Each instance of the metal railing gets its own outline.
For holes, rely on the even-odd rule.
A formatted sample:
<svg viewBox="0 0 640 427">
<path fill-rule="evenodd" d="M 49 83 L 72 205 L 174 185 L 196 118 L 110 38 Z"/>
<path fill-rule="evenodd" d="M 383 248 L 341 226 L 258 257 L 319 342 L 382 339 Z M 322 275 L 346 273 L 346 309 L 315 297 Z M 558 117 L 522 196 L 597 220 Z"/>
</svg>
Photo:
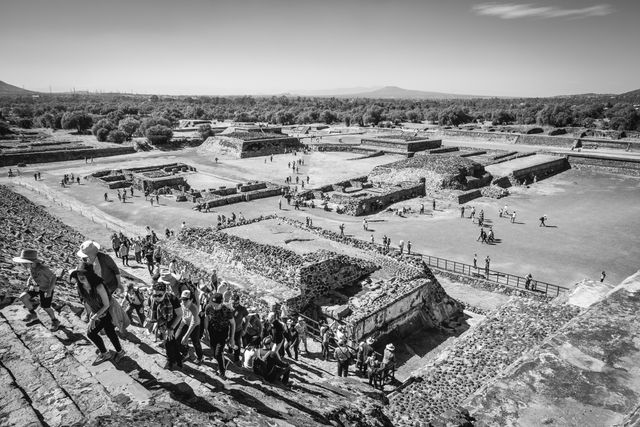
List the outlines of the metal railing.
<svg viewBox="0 0 640 427">
<path fill-rule="evenodd" d="M 430 255 L 420 254 L 413 254 L 421 257 L 428 266 L 449 272 L 466 275 L 472 277 L 478 277 L 490 282 L 517 289 L 534 292 L 542 293 L 548 296 L 554 297 L 568 291 L 568 288 L 558 285 L 531 279 L 528 290 L 526 286 L 527 282 L 527 278 L 482 267 L 475 267 L 471 265 Z"/>
</svg>

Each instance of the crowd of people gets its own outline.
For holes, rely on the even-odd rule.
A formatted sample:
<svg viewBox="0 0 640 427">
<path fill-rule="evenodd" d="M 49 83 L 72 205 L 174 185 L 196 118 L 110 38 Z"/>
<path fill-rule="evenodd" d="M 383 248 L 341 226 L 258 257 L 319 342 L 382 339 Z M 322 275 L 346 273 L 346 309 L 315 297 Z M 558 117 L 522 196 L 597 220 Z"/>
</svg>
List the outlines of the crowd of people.
<svg viewBox="0 0 640 427">
<path fill-rule="evenodd" d="M 218 375 L 224 380 L 229 362 L 250 370 L 269 381 L 277 381 L 290 386 L 291 361 L 298 361 L 300 356 L 311 357 L 308 342 L 312 334 L 318 336 L 322 346 L 322 355 L 325 360 L 335 360 L 337 376 L 347 376 L 351 364 L 356 363 L 357 374 L 368 377 L 370 385 L 378 387 L 394 375 L 395 359 L 393 346 L 387 346 L 382 360 L 372 347 L 373 340 L 362 342 L 356 349 L 349 347 L 346 328 L 337 322 L 310 327 L 304 315 L 290 315 L 285 308 L 274 306 L 266 314 L 246 307 L 234 287 L 214 274 L 208 283 L 191 281 L 177 266 L 175 260 L 161 267 L 161 255 L 155 232 L 148 229 L 149 233 L 143 237 L 128 238 L 122 232 L 111 235 L 112 248 L 124 265 L 128 265 L 130 251 L 134 252 L 137 263 L 147 262 L 151 278 L 150 292 L 131 283 L 124 288 L 120 271 L 115 261 L 97 242 L 89 241 L 82 243 L 77 253 L 79 260 L 76 268 L 68 275 L 85 309 L 84 319 L 87 323 L 87 337 L 96 346 L 96 365 L 111 359 L 116 363 L 125 356 L 121 340 L 126 338 L 127 329 L 135 319 L 137 326 L 148 328 L 159 339 L 166 353 L 166 369 L 181 369 L 187 359 L 198 366 L 204 362 L 203 342 L 208 345 L 216 362 Z M 33 322 L 38 319 L 35 309 L 39 304 L 51 318 L 51 330 L 55 331 L 61 326 L 51 305 L 57 278 L 38 256 L 35 250 L 25 249 L 13 261 L 24 265 L 29 275 L 27 290 L 19 297 L 29 312 L 25 322 Z M 109 351 L 101 335 L 105 334 L 114 350 Z"/>
</svg>

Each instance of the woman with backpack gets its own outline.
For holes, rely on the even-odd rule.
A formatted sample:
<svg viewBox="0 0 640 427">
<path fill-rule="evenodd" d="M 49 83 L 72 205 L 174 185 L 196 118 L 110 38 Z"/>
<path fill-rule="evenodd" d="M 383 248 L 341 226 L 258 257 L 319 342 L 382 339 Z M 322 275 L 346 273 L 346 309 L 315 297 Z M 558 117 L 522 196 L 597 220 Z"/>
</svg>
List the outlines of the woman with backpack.
<svg viewBox="0 0 640 427">
<path fill-rule="evenodd" d="M 347 377 L 348 375 L 348 369 L 353 355 L 352 354 L 345 341 L 347 340 L 341 339 L 338 344 L 334 351 L 334 356 L 336 360 L 337 364 L 337 375 L 338 377 L 342 376 Z"/>
<path fill-rule="evenodd" d="M 84 304 L 87 314 L 90 314 L 87 335 L 90 340 L 95 344 L 99 351 L 98 355 L 94 362 L 94 366 L 112 358 L 112 353 L 107 350 L 103 341 L 100 335 L 100 331 L 104 329 L 106 334 L 116 351 L 114 361 L 117 362 L 124 356 L 124 351 L 122 348 L 118 337 L 109 311 L 111 299 L 101 278 L 95 274 L 92 267 L 82 262 L 77 269 L 71 272 L 70 279 L 75 282 L 78 294 Z"/>
<path fill-rule="evenodd" d="M 180 343 L 176 338 L 176 328 L 180 325 L 183 315 L 180 300 L 174 295 L 167 292 L 166 284 L 158 282 L 154 284 L 152 296 L 153 300 L 152 310 L 157 324 L 156 328 L 161 331 L 166 329 L 165 345 L 167 360 L 166 369 L 182 368 L 182 359 L 180 349 Z"/>
<path fill-rule="evenodd" d="M 285 336 L 286 341 L 285 350 L 288 357 L 292 358 L 291 348 L 293 350 L 294 358 L 297 362 L 299 354 L 299 341 L 300 339 L 298 331 L 295 326 L 293 319 L 289 318 L 286 323 Z"/>
<path fill-rule="evenodd" d="M 130 248 L 129 247 L 130 243 L 129 243 L 128 239 L 125 238 L 120 247 L 119 250 L 118 254 L 122 261 L 123 265 L 128 266 L 129 266 L 128 259 L 129 261 L 129 252 Z"/>
</svg>

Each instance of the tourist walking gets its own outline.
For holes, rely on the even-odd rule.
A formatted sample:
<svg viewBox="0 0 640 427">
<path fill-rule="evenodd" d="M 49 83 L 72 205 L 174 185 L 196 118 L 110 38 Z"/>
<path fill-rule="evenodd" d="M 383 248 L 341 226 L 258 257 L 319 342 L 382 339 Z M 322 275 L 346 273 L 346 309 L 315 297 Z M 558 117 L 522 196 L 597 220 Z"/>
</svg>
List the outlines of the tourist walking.
<svg viewBox="0 0 640 427">
<path fill-rule="evenodd" d="M 473 261 L 473 266 L 476 270 L 477 268 L 477 254 L 474 254 Z"/>
<path fill-rule="evenodd" d="M 129 257 L 129 244 L 128 240 L 125 239 L 120 246 L 118 254 L 121 259 L 124 266 L 129 266 L 129 261 L 128 263 Z"/>
<path fill-rule="evenodd" d="M 401 240 L 399 242 L 399 250 L 401 255 L 403 254 L 404 246 L 404 242 L 405 241 Z"/>
<path fill-rule="evenodd" d="M 49 316 L 51 320 L 51 325 L 50 329 L 53 333 L 58 330 L 60 323 L 51 307 L 56 281 L 56 276 L 38 257 L 37 251 L 32 249 L 23 249 L 19 257 L 14 257 L 12 261 L 22 265 L 29 275 L 26 285 L 27 289 L 19 297 L 25 307 L 29 312 L 24 320 L 27 324 L 38 319 L 35 309 L 39 299 L 39 303 L 42 308 Z"/>
<path fill-rule="evenodd" d="M 188 341 L 191 340 L 196 354 L 196 364 L 201 365 L 203 358 L 203 353 L 200 339 L 201 335 L 200 331 L 201 325 L 197 300 L 190 290 L 183 290 L 180 296 L 182 316 L 176 331 L 176 340 L 180 345 L 180 352 L 183 362 L 189 355 Z"/>
<path fill-rule="evenodd" d="M 330 345 L 333 338 L 333 330 L 323 321 L 320 328 L 321 344 L 323 361 L 324 359 L 326 361 L 330 359 Z"/>
<path fill-rule="evenodd" d="M 71 281 L 75 283 L 78 294 L 85 307 L 86 312 L 89 316 L 89 322 L 87 336 L 94 344 L 98 349 L 99 353 L 93 364 L 96 365 L 108 360 L 113 357 L 112 353 L 107 350 L 103 340 L 100 336 L 100 331 L 104 330 L 111 343 L 116 351 L 114 359 L 116 363 L 124 356 L 124 351 L 117 336 L 110 312 L 111 299 L 104 284 L 102 279 L 96 275 L 91 266 L 81 262 L 77 269 L 71 272 L 70 277 Z"/>
<path fill-rule="evenodd" d="M 352 356 L 350 349 L 347 347 L 345 339 L 341 339 L 338 344 L 334 351 L 334 356 L 336 360 L 337 364 L 337 377 L 348 377 L 348 369 L 351 362 Z"/>
<path fill-rule="evenodd" d="M 360 376 L 364 376 L 367 370 L 367 361 L 370 355 L 374 352 L 373 348 L 374 340 L 371 336 L 365 341 L 360 343 L 358 350 L 357 357 L 357 363 L 356 367 Z"/>
<path fill-rule="evenodd" d="M 299 316 L 296 324 L 295 325 L 296 331 L 297 329 L 299 339 L 298 344 L 302 343 L 304 348 L 305 354 L 309 353 L 308 349 L 307 338 L 308 332 L 306 323 L 303 317 Z"/>
<path fill-rule="evenodd" d="M 77 255 L 86 263 L 92 266 L 93 272 L 101 278 L 110 297 L 117 290 L 124 291 L 122 284 L 120 271 L 114 260 L 108 255 L 100 250 L 100 245 L 94 241 L 84 241 L 81 245 Z"/>
<path fill-rule="evenodd" d="M 132 282 L 127 285 L 125 299 L 128 304 L 128 307 L 126 311 L 127 316 L 131 319 L 134 311 L 136 312 L 139 320 L 139 324 L 141 327 L 144 326 L 145 319 L 144 308 L 144 299 L 139 289 L 134 286 Z"/>
<path fill-rule="evenodd" d="M 344 237 L 344 230 L 345 226 L 344 223 L 341 223 L 339 227 L 340 231 L 340 237 Z"/>
<path fill-rule="evenodd" d="M 489 277 L 490 265 L 490 258 L 488 254 L 485 259 L 485 269 L 487 277 L 487 278 Z"/>
<path fill-rule="evenodd" d="M 180 351 L 180 345 L 176 336 L 176 330 L 180 323 L 183 315 L 180 300 L 174 295 L 167 291 L 166 283 L 161 282 L 156 282 L 153 287 L 153 301 L 151 305 L 151 319 L 155 324 L 154 329 L 165 336 L 165 346 L 167 362 L 164 368 L 170 370 L 182 367 L 182 359 Z"/>
<path fill-rule="evenodd" d="M 223 356 L 224 348 L 227 342 L 233 343 L 233 338 L 235 334 L 235 323 L 232 310 L 223 303 L 223 295 L 217 291 L 212 296 L 205 310 L 205 321 L 209 336 L 210 344 L 210 348 L 213 350 L 214 356 L 218 364 L 219 375 L 226 380 L 226 368 Z"/>
<path fill-rule="evenodd" d="M 411 255 L 411 251 L 412 245 L 410 239 L 407 243 L 407 254 L 410 255 Z"/>
<path fill-rule="evenodd" d="M 285 350 L 286 353 L 289 358 L 294 358 L 297 362 L 299 354 L 299 341 L 300 339 L 299 334 L 295 326 L 293 319 L 289 318 L 287 321 L 285 331 L 285 337 L 286 341 Z M 291 354 L 293 350 L 293 355 Z"/>
<path fill-rule="evenodd" d="M 606 277 L 606 275 L 605 271 L 602 271 L 600 279 L 601 284 L 602 283 Z"/>
<path fill-rule="evenodd" d="M 396 365 L 395 348 L 392 342 L 386 345 L 383 356 L 383 360 L 381 366 L 381 385 L 384 385 L 387 380 L 393 376 L 395 371 Z"/>
<path fill-rule="evenodd" d="M 514 210 L 511 215 L 511 223 L 515 223 L 516 217 L 516 211 Z"/>
<path fill-rule="evenodd" d="M 543 216 L 539 218 L 540 222 L 539 227 L 546 227 L 546 225 L 547 215 L 543 215 Z"/>
<path fill-rule="evenodd" d="M 240 302 L 240 296 L 238 293 L 234 293 L 231 298 L 231 306 L 233 310 L 233 314 L 235 325 L 235 332 L 233 340 L 234 350 L 234 362 L 238 362 L 240 359 L 240 351 L 243 346 L 243 337 L 246 333 L 246 330 L 248 326 L 247 319 L 249 312 Z"/>
</svg>

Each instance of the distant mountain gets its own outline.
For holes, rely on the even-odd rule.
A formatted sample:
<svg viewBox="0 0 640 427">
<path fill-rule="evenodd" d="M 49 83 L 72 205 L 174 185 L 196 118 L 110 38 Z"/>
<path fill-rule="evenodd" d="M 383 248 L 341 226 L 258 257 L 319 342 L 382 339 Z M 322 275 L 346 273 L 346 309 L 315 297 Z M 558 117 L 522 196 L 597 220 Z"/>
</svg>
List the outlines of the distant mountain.
<svg viewBox="0 0 640 427">
<path fill-rule="evenodd" d="M 379 98 L 390 99 L 394 98 L 401 99 L 444 99 L 479 98 L 479 96 L 455 94 L 436 92 L 413 90 L 405 89 L 394 86 L 388 86 L 368 92 L 357 93 L 353 94 L 346 94 L 341 97 L 375 98 Z"/>
<path fill-rule="evenodd" d="M 7 95 L 25 95 L 36 94 L 36 92 L 31 91 L 3 82 L 5 81 L 0 81 L 0 96 Z"/>
<path fill-rule="evenodd" d="M 437 92 L 431 92 L 405 89 L 394 86 L 388 86 L 379 88 L 362 88 L 340 89 L 317 91 L 307 91 L 296 93 L 295 95 L 315 96 L 322 97 L 330 96 L 340 98 L 365 98 L 388 99 L 448 99 L 471 98 L 476 98 L 479 96 L 453 94 Z"/>
<path fill-rule="evenodd" d="M 621 97 L 630 98 L 635 98 L 640 99 L 640 89 L 636 89 L 638 90 L 635 90 L 623 93 L 617 96 Z"/>
</svg>

